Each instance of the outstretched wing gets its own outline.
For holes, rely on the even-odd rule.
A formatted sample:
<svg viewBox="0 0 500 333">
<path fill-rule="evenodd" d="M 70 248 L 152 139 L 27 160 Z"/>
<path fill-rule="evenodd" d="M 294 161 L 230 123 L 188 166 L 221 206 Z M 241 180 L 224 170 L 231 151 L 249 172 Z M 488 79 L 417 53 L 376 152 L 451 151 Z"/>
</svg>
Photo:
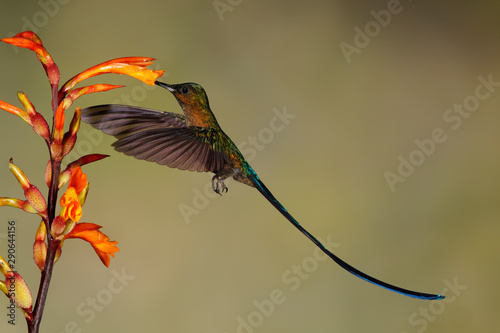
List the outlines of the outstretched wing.
<svg viewBox="0 0 500 333">
<path fill-rule="evenodd" d="M 225 155 L 221 150 L 217 150 L 213 137 L 209 130 L 187 126 L 183 115 L 138 107 L 111 104 L 94 106 L 82 110 L 82 120 L 105 133 L 112 135 L 118 139 L 113 145 L 116 150 L 130 156 L 183 170 L 216 172 L 222 169 L 225 163 Z"/>
</svg>

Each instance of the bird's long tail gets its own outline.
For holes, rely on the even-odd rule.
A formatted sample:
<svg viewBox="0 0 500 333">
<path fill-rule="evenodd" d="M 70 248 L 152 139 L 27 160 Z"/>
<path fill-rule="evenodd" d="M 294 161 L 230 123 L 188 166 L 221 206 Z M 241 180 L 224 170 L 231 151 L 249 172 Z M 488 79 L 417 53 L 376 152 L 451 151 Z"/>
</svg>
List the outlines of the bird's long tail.
<svg viewBox="0 0 500 333">
<path fill-rule="evenodd" d="M 289 221 L 335 262 L 343 268 L 354 275 L 364 280 L 381 287 L 413 298 L 429 300 L 443 299 L 445 296 L 441 295 L 431 294 L 413 291 L 395 286 L 379 280 L 368 275 L 353 267 L 341 259 L 331 252 L 319 241 L 296 221 L 273 195 L 258 177 L 255 173 L 252 177 L 250 177 L 254 185 L 265 198 Z"/>
</svg>

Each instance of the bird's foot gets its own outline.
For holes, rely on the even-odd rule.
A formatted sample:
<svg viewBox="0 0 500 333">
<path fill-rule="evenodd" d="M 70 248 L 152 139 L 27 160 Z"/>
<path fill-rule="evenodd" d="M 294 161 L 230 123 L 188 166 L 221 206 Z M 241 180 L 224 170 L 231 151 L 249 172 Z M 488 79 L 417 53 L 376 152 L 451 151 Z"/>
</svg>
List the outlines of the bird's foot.
<svg viewBox="0 0 500 333">
<path fill-rule="evenodd" d="M 228 190 L 227 186 L 224 184 L 224 180 L 216 175 L 212 179 L 212 187 L 215 192 L 220 195 L 223 193 L 227 192 Z"/>
</svg>

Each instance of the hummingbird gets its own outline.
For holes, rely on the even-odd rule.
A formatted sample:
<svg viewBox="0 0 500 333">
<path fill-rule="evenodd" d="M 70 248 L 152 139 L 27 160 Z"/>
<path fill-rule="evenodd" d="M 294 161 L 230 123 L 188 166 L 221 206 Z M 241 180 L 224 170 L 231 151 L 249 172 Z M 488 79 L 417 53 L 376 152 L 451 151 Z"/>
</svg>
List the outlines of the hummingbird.
<svg viewBox="0 0 500 333">
<path fill-rule="evenodd" d="M 296 228 L 329 257 L 348 272 L 368 282 L 381 287 L 413 298 L 430 300 L 443 299 L 443 295 L 424 293 L 401 288 L 379 280 L 355 268 L 334 254 L 300 224 L 275 197 L 260 179 L 231 139 L 223 131 L 211 110 L 206 91 L 197 83 L 168 84 L 156 80 L 155 84 L 167 90 L 173 94 L 183 111 L 183 114 L 169 112 L 133 106 L 113 104 L 93 106 L 82 110 L 82 120 L 107 134 L 112 135 L 117 139 L 112 145 L 117 151 L 136 158 L 183 170 L 214 173 L 212 180 L 212 188 L 219 195 L 228 191 L 224 181 L 230 177 L 239 182 L 255 188 Z"/>
</svg>

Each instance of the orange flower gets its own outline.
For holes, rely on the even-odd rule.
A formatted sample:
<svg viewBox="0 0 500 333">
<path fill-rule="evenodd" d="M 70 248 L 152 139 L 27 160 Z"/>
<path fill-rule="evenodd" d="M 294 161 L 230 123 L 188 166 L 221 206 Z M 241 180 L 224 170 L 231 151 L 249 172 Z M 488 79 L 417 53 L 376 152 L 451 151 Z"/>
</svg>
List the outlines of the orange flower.
<svg viewBox="0 0 500 333">
<path fill-rule="evenodd" d="M 25 31 L 18 34 L 11 38 L 5 38 L 1 41 L 20 47 L 30 49 L 36 53 L 38 58 L 42 64 L 45 70 L 50 81 L 51 85 L 58 85 L 60 76 L 59 71 L 57 66 L 54 62 L 52 58 L 43 45 L 39 37 L 34 33 L 30 31 Z"/>
<path fill-rule="evenodd" d="M 65 220 L 66 225 L 65 230 L 61 225 L 55 233 L 62 239 L 60 249 L 65 239 L 72 238 L 80 238 L 90 243 L 104 264 L 109 268 L 110 256 L 114 257 L 114 253 L 119 251 L 116 241 L 109 241 L 109 237 L 98 230 L 101 226 L 90 223 L 75 223 L 80 220 L 82 213 L 81 205 L 83 205 L 88 189 L 87 177 L 82 171 L 80 165 L 92 162 L 107 156 L 95 154 L 85 156 L 70 164 L 66 170 L 61 175 L 71 172 L 71 176 L 69 180 L 68 189 L 62 197 L 60 202 L 63 208 L 59 216 Z M 59 179 L 59 184 L 63 183 L 67 181 L 67 176 Z"/>
<path fill-rule="evenodd" d="M 71 106 L 71 101 L 64 99 L 59 105 L 55 113 L 54 120 L 54 140 L 59 146 L 62 142 L 62 141 L 64 134 L 65 110 Z"/>
<path fill-rule="evenodd" d="M 74 168 L 72 172 L 71 178 L 68 185 L 68 188 L 72 187 L 76 189 L 76 194 L 80 194 L 87 185 L 87 178 L 86 174 L 83 173 L 80 166 L 79 166 L 75 168 Z"/>
<path fill-rule="evenodd" d="M 24 120 L 26 122 L 31 125 L 32 125 L 30 115 L 25 111 L 15 106 L 5 102 L 1 101 L 0 102 L 0 109 L 2 109 L 10 113 L 18 116 Z"/>
<path fill-rule="evenodd" d="M 60 102 L 56 111 L 54 120 L 55 126 L 54 139 L 57 146 L 60 146 L 64 137 L 64 132 L 65 112 L 72 104 L 76 99 L 86 94 L 108 91 L 109 90 L 123 87 L 123 85 L 97 84 L 93 85 L 71 90 L 72 91 L 67 92 L 67 96 L 61 96 L 62 100 Z M 72 126 L 70 126 L 70 132 L 67 133 L 67 137 L 71 136 L 74 137 L 70 140 L 76 140 L 76 133 L 78 129 L 72 121 Z M 61 148 L 58 148 L 58 153 Z M 79 124 L 79 118 L 78 120 L 78 126 Z M 70 153 L 67 150 L 66 153 Z"/>
<path fill-rule="evenodd" d="M 140 80 L 149 85 L 153 85 L 157 78 L 163 75 L 164 71 L 160 70 L 150 70 L 145 67 L 151 65 L 154 58 L 144 57 L 124 57 L 107 61 L 92 67 L 78 74 L 66 82 L 59 91 L 60 96 L 65 94 L 80 82 L 86 79 L 97 75 L 109 73 L 124 74 Z"/>
<path fill-rule="evenodd" d="M 60 174 L 58 182 L 58 188 L 60 188 L 67 183 L 70 179 L 74 170 L 78 167 L 87 164 L 100 160 L 104 158 L 109 157 L 109 155 L 99 154 L 90 154 L 82 157 L 75 161 L 68 164 L 67 168 Z M 50 162 L 47 167 L 46 174 L 46 179 L 50 179 Z"/>
<path fill-rule="evenodd" d="M 82 204 L 84 203 L 86 194 L 86 189 L 88 185 L 87 180 L 87 176 L 82 171 L 80 165 L 72 169 L 67 191 L 64 194 L 61 198 L 60 203 L 63 208 L 60 213 L 60 216 L 65 220 L 70 219 L 75 222 L 77 222 L 80 220 L 82 213 Z"/>
<path fill-rule="evenodd" d="M 102 92 L 118 88 L 124 87 L 124 85 L 120 85 L 100 84 L 94 84 L 96 85 L 87 86 L 75 89 L 72 89 L 72 90 L 68 92 L 67 97 L 74 101 L 78 98 L 86 94 L 88 94 L 98 92 Z"/>
<path fill-rule="evenodd" d="M 96 252 L 105 266 L 109 267 L 110 260 L 110 256 L 114 257 L 114 253 L 119 251 L 119 248 L 115 245 L 119 242 L 115 241 L 109 241 L 109 237 L 104 234 L 99 230 L 101 226 L 91 223 L 77 223 L 73 230 L 66 235 L 64 239 L 73 238 L 79 238 L 89 242 Z"/>
<path fill-rule="evenodd" d="M 74 187 L 69 187 L 65 194 L 61 197 L 60 203 L 63 208 L 61 211 L 60 216 L 66 219 L 70 219 L 76 222 L 80 220 L 82 213 L 82 208 L 76 191 Z"/>
</svg>

